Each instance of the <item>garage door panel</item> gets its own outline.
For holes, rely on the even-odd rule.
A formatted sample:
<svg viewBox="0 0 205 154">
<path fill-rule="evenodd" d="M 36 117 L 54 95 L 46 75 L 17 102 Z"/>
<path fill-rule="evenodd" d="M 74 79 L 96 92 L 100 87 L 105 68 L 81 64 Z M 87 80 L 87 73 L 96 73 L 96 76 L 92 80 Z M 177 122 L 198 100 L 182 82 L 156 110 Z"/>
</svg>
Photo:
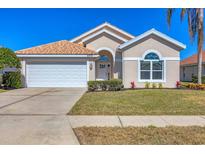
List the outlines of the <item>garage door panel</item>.
<svg viewBox="0 0 205 154">
<path fill-rule="evenodd" d="M 27 86 L 30 87 L 85 87 L 87 84 L 87 67 L 85 62 L 83 63 L 54 63 L 38 64 L 28 64 L 27 67 Z"/>
</svg>

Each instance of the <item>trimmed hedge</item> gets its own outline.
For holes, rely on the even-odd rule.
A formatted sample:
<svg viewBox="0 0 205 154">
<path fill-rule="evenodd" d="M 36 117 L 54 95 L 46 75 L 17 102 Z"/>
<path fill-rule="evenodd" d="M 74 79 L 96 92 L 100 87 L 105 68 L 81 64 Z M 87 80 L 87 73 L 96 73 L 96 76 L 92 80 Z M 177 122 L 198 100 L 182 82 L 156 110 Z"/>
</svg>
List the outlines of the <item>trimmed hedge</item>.
<svg viewBox="0 0 205 154">
<path fill-rule="evenodd" d="M 21 88 L 22 86 L 21 78 L 21 74 L 20 71 L 16 71 L 18 72 L 9 72 L 3 75 L 3 83 L 5 87 L 10 88 Z"/>
<path fill-rule="evenodd" d="M 96 81 L 88 81 L 88 90 L 91 91 L 100 91 L 98 90 L 107 91 L 117 91 L 121 90 L 124 87 L 122 83 L 122 80 L 116 79 L 111 79 L 113 80 Z"/>
</svg>

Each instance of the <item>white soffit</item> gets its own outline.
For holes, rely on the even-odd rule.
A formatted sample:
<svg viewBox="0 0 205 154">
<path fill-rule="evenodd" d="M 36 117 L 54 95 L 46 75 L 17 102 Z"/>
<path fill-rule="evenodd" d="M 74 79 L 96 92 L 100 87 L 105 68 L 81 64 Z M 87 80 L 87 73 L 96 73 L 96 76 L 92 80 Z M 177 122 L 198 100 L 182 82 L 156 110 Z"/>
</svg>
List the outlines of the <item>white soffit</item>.
<svg viewBox="0 0 205 154">
<path fill-rule="evenodd" d="M 107 27 L 111 27 L 110 28 L 115 30 L 131 38 L 134 38 L 134 36 L 126 32 L 125 31 L 118 28 L 117 27 L 110 24 L 106 22 L 102 24 L 93 29 L 92 29 L 87 32 L 86 32 L 81 35 L 70 40 L 70 42 L 74 42 L 82 38 L 83 37 L 87 36 L 85 35 L 89 35 L 89 34 L 94 32 L 97 31 L 97 30 L 107 26 Z"/>
<path fill-rule="evenodd" d="M 156 35 L 166 40 L 171 43 L 172 43 L 181 48 L 183 49 L 187 48 L 185 47 L 187 46 L 182 43 L 162 33 L 158 31 L 153 28 L 153 29 L 150 30 L 136 37 L 135 38 L 130 40 L 123 44 L 119 46 L 119 49 L 122 49 L 142 39 L 145 37 L 146 37 L 152 34 Z"/>
</svg>

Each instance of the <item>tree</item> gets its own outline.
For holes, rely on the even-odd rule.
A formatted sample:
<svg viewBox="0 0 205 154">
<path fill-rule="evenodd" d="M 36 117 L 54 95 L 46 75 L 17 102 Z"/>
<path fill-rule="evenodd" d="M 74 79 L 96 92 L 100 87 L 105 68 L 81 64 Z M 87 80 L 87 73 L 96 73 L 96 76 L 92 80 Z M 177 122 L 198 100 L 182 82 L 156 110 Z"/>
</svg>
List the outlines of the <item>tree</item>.
<svg viewBox="0 0 205 154">
<path fill-rule="evenodd" d="M 181 15 L 180 13 L 181 22 L 186 14 L 188 21 L 188 26 L 189 34 L 191 38 L 192 42 L 196 36 L 197 34 L 197 55 L 198 71 L 197 69 L 198 77 L 198 84 L 201 84 L 202 82 L 201 77 L 202 79 L 202 61 L 203 43 L 204 38 L 203 33 L 203 28 L 204 12 L 203 8 L 185 8 L 181 9 Z M 169 27 L 171 23 L 171 21 L 172 15 L 175 9 L 168 9 L 167 12 L 167 20 Z"/>
<path fill-rule="evenodd" d="M 17 69 L 21 67 L 21 64 L 19 59 L 16 55 L 11 49 L 5 48 L 1 47 L 3 48 L 0 48 L 0 70 L 1 70 L 7 67 L 13 67 L 17 68 Z"/>
</svg>

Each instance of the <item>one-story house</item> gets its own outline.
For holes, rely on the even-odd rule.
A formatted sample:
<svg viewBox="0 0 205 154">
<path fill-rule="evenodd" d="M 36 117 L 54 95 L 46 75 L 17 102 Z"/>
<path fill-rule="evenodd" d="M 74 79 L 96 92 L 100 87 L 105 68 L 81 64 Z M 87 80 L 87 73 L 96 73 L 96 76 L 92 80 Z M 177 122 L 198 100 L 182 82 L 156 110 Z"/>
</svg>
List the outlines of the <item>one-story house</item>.
<svg viewBox="0 0 205 154">
<path fill-rule="evenodd" d="M 13 68 L 8 67 L 6 68 L 5 68 L 2 70 L 0 70 L 0 75 L 4 74 L 8 72 L 16 72 L 18 70 L 16 68 L 12 67 Z"/>
<path fill-rule="evenodd" d="M 195 76 L 197 76 L 197 67 L 198 69 L 197 64 L 198 66 L 197 61 L 197 54 L 195 54 L 185 59 L 180 62 L 180 80 L 183 81 L 190 81 L 188 82 L 192 81 L 192 77 Z M 203 51 L 202 54 L 202 76 L 205 76 L 205 51 Z"/>
<path fill-rule="evenodd" d="M 94 80 L 122 79 L 123 83 L 126 88 L 130 88 L 130 82 L 134 81 L 137 87 L 144 87 L 145 82 L 158 83 L 162 83 L 164 87 L 173 88 L 179 79 L 180 63 L 180 59 L 179 52 L 187 47 L 178 41 L 154 29 L 152 29 L 136 37 L 128 33 L 121 29 L 106 22 L 87 32 L 69 41 L 65 40 L 42 45 L 22 50 L 16 51 L 17 56 L 21 59 L 22 69 L 22 74 L 24 77 L 24 83 L 25 87 L 87 87 L 87 81 Z"/>
</svg>

